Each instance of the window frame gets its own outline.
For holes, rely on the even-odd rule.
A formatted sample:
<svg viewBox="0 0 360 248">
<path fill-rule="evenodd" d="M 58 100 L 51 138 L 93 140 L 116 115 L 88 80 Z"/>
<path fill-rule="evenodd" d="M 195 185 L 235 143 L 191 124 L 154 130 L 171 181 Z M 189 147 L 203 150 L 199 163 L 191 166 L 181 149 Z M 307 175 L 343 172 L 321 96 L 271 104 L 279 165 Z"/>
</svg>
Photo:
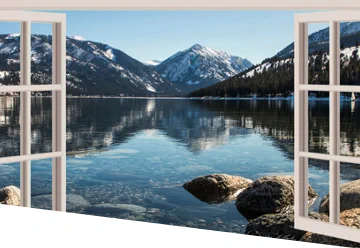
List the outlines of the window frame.
<svg viewBox="0 0 360 248">
<path fill-rule="evenodd" d="M 360 11 L 334 11 L 332 12 L 294 14 L 294 32 L 295 36 L 294 49 L 295 71 L 294 84 L 295 117 L 294 126 L 295 150 L 294 148 L 295 157 L 294 161 L 295 171 L 295 228 L 298 229 L 349 240 L 356 242 L 360 242 L 360 231 L 357 229 L 340 225 L 340 162 L 355 163 L 360 165 L 360 158 L 341 156 L 340 151 L 340 92 L 355 92 L 360 93 L 360 86 L 354 86 L 340 85 L 340 22 L 353 21 L 360 21 Z M 329 22 L 329 78 L 330 80 L 329 85 L 308 85 L 308 23 Z M 322 91 L 329 92 L 329 106 L 330 110 L 329 117 L 329 154 L 321 154 L 308 152 L 308 91 Z M 324 222 L 308 218 L 308 160 L 309 158 L 329 161 L 329 222 Z"/>
<path fill-rule="evenodd" d="M 20 85 L 0 86 L 0 92 L 20 92 L 20 156 L 0 157 L 0 164 L 20 162 L 20 188 L 21 192 L 20 201 L 20 205 L 24 207 L 31 207 L 31 160 L 52 159 L 52 209 L 56 211 L 66 211 L 66 14 L 40 12 L 18 11 L 0 11 L 0 22 L 20 22 L 21 27 L 20 36 Z M 31 91 L 52 91 L 52 152 L 48 153 L 35 154 L 31 154 Z M 35 85 L 31 84 L 31 23 L 48 23 L 52 24 L 52 84 L 46 85 Z"/>
</svg>

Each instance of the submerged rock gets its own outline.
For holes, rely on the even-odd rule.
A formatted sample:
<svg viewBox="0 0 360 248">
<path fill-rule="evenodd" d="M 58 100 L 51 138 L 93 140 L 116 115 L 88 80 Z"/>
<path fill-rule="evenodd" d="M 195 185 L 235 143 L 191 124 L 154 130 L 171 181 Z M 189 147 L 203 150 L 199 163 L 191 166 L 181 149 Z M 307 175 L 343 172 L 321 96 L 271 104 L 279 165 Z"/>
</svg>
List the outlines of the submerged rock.
<svg viewBox="0 0 360 248">
<path fill-rule="evenodd" d="M 120 213 L 127 212 L 142 213 L 146 212 L 147 209 L 144 207 L 138 205 L 130 204 L 122 204 L 106 203 L 102 203 L 104 204 L 99 204 L 91 206 L 85 209 L 86 212 L 99 213 Z"/>
<path fill-rule="evenodd" d="M 342 184 L 340 187 L 340 210 L 341 212 L 347 210 L 355 208 L 360 208 L 360 179 L 358 180 L 357 180 Z M 319 212 L 324 213 L 329 213 L 329 195 L 326 195 L 321 201 L 319 209 Z"/>
<path fill-rule="evenodd" d="M 239 212 L 249 219 L 257 217 L 264 214 L 275 213 L 279 213 L 283 212 L 289 208 L 291 209 L 294 204 L 294 177 L 290 176 L 266 176 L 256 180 L 246 189 L 239 194 L 236 201 L 236 206 Z M 309 203 L 312 204 L 318 195 L 314 191 L 309 184 L 308 197 L 309 195 Z"/>
<path fill-rule="evenodd" d="M 309 232 L 307 232 L 301 239 L 301 241 L 308 242 L 318 243 L 323 244 L 339 246 L 352 247 L 360 247 L 360 243 L 350 241 L 336 238 Z M 346 226 L 355 228 L 359 228 L 360 226 L 360 207 L 355 209 L 348 210 L 341 212 L 340 217 L 340 224 Z"/>
<path fill-rule="evenodd" d="M 89 202 L 80 195 L 74 194 L 67 194 L 66 197 L 66 207 L 67 211 L 73 211 L 81 209 L 83 209 L 88 206 L 89 206 Z M 41 195 L 33 197 L 32 198 L 32 206 L 36 208 L 49 210 L 52 209 L 52 197 L 51 193 L 46 195 Z"/>
<path fill-rule="evenodd" d="M 300 240 L 306 232 L 306 231 L 299 230 L 294 228 L 294 215 L 292 211 L 291 213 L 269 214 L 263 215 L 257 218 L 250 221 L 249 222 L 246 228 L 245 233 L 250 235 L 267 237 L 278 238 L 293 240 Z M 314 219 L 325 221 L 329 222 L 329 218 L 326 214 L 313 213 L 309 213 L 309 218 Z"/>
<path fill-rule="evenodd" d="M 8 186 L 1 189 L 0 190 L 0 202 L 1 204 L 19 206 L 20 204 L 20 189 L 14 186 Z"/>
<path fill-rule="evenodd" d="M 197 198 L 202 201 L 209 203 L 220 203 L 226 201 L 235 200 L 237 195 L 251 184 L 252 180 L 238 176 L 233 176 L 225 174 L 213 174 L 196 178 L 191 181 L 184 184 L 183 187 L 189 192 Z"/>
</svg>

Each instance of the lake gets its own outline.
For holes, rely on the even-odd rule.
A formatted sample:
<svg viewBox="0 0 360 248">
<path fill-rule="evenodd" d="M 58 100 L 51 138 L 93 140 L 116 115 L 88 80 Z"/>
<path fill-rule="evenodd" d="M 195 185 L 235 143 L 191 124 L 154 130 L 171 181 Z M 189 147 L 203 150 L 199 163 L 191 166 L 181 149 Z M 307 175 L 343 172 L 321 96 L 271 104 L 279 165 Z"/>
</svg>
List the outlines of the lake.
<svg viewBox="0 0 360 248">
<path fill-rule="evenodd" d="M 182 188 L 183 184 L 198 176 L 216 173 L 224 173 L 246 177 L 254 180 L 265 175 L 293 175 L 293 101 L 257 100 L 203 100 L 171 99 L 69 98 L 67 102 L 67 191 L 69 195 L 67 207 L 69 212 L 111 217 L 240 233 L 244 232 L 247 221 L 237 210 L 234 203 L 208 204 L 199 200 Z M 4 97 L 0 99 L 0 156 L 19 155 L 19 98 Z M 32 153 L 51 152 L 51 99 L 43 97 L 32 98 Z M 341 154 L 349 156 L 360 156 L 360 103 L 341 102 Z M 309 101 L 309 150 L 315 152 L 328 153 L 329 113 L 328 101 Z M 32 161 L 32 199 L 33 207 L 47 209 L 51 208 L 51 160 L 46 160 Z M 321 198 L 328 193 L 328 163 L 311 159 L 309 167 L 309 180 L 311 185 L 320 196 L 310 209 L 316 212 Z M 9 185 L 19 186 L 19 164 L 0 164 L 0 188 Z M 359 179 L 360 174 L 357 166 L 348 164 L 341 167 L 341 182 Z"/>
</svg>

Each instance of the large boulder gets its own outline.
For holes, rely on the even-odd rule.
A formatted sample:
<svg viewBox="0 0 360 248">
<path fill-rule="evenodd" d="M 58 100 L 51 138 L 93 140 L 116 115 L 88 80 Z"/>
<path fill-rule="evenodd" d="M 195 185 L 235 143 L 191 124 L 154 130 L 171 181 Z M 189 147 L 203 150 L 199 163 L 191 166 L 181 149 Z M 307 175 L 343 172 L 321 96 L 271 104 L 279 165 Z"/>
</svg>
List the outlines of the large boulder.
<svg viewBox="0 0 360 248">
<path fill-rule="evenodd" d="M 239 194 L 236 201 L 236 206 L 239 212 L 249 219 L 257 217 L 266 214 L 283 212 L 288 209 L 292 209 L 294 204 L 294 178 L 291 176 L 265 176 L 256 180 L 246 189 Z M 309 186 L 308 193 L 309 203 L 313 203 L 317 196 L 314 190 Z"/>
<path fill-rule="evenodd" d="M 222 203 L 220 202 L 235 200 L 237 195 L 251 184 L 252 180 L 238 176 L 233 176 L 225 174 L 213 174 L 196 178 L 191 181 L 184 184 L 183 187 L 197 198 L 202 201 L 209 203 Z"/>
<path fill-rule="evenodd" d="M 0 190 L 0 203 L 2 204 L 18 206 L 20 205 L 20 189 L 14 186 L 8 186 L 1 189 Z"/>
<path fill-rule="evenodd" d="M 358 180 L 357 180 L 342 184 L 340 187 L 340 210 L 341 212 L 347 210 L 355 208 L 360 208 L 360 179 Z M 321 201 L 319 209 L 319 212 L 324 213 L 329 213 L 329 195 L 326 195 Z"/>
<path fill-rule="evenodd" d="M 300 240 L 306 232 L 301 230 L 295 229 L 294 226 L 294 215 L 292 211 L 291 213 L 269 214 L 263 215 L 255 219 L 250 220 L 246 228 L 245 233 L 250 235 L 267 237 L 278 238 L 293 240 Z M 309 218 L 314 219 L 325 221 L 329 221 L 328 215 L 311 212 L 309 214 Z"/>
<path fill-rule="evenodd" d="M 360 247 L 360 243 L 358 243 L 346 240 L 336 238 L 318 234 L 309 232 L 308 232 L 300 239 L 302 240 L 300 241 L 317 243 L 337 246 L 354 247 Z M 350 227 L 356 228 L 360 228 L 360 208 L 355 209 L 347 210 L 340 213 L 340 224 L 343 225 Z"/>
</svg>

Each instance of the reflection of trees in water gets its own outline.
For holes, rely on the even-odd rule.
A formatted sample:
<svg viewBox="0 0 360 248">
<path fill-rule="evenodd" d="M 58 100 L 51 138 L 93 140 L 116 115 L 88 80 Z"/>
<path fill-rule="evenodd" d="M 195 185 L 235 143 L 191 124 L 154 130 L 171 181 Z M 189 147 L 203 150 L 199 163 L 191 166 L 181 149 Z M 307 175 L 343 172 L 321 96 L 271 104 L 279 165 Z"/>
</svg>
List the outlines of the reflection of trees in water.
<svg viewBox="0 0 360 248">
<path fill-rule="evenodd" d="M 139 131 L 157 129 L 176 142 L 185 146 L 192 152 L 197 152 L 227 143 L 232 139 L 247 135 L 253 132 L 261 134 L 273 140 L 273 144 L 284 152 L 289 158 L 293 158 L 293 101 L 248 101 L 244 100 L 232 101 L 216 101 L 155 99 L 68 99 L 67 112 L 67 143 L 68 151 L 73 152 L 104 149 L 110 145 L 123 143 Z M 0 98 L 0 135 L 2 144 L 0 149 L 0 155 L 18 154 L 19 142 L 19 125 L 19 98 Z M 51 151 L 51 98 L 33 98 L 32 115 L 33 131 L 33 152 Z M 328 102 L 309 102 L 309 149 L 314 152 L 327 152 L 328 142 Z M 359 125 L 360 118 L 356 118 L 358 110 L 355 106 L 352 112 L 349 104 L 343 102 L 341 115 L 342 119 L 341 137 L 343 142 L 342 153 L 351 155 L 360 153 L 359 148 Z"/>
<path fill-rule="evenodd" d="M 185 101 L 141 99 L 70 99 L 82 103 L 70 103 L 70 106 L 74 105 L 77 106 L 82 105 L 81 109 L 76 109 L 74 115 L 69 114 L 70 118 L 77 116 L 76 118 L 68 122 L 68 147 L 69 151 L 74 151 L 93 148 L 98 149 L 106 148 L 110 144 L 118 144 L 124 142 L 139 131 L 157 129 L 161 131 L 176 142 L 187 146 L 189 150 L 195 152 L 210 148 L 214 146 L 224 144 L 237 135 L 247 135 L 249 131 L 232 124 L 232 120 L 225 119 L 224 116 L 205 110 L 200 106 L 194 106 L 191 101 Z M 72 109 L 67 112 L 71 113 Z M 81 112 L 80 116 L 76 115 Z"/>
</svg>

